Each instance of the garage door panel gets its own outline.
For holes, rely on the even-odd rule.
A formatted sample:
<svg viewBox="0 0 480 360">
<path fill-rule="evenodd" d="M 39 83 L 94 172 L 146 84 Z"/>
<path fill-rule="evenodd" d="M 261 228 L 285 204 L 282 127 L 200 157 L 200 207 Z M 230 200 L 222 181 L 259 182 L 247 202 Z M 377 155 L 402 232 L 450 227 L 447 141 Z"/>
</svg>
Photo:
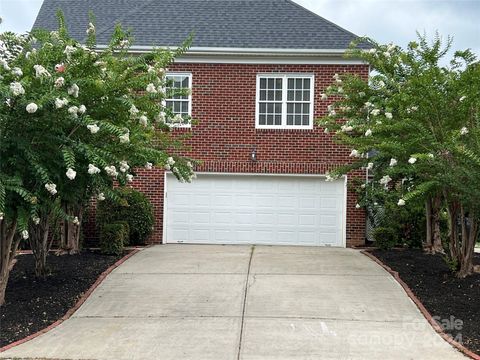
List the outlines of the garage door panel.
<svg viewBox="0 0 480 360">
<path fill-rule="evenodd" d="M 280 195 L 282 196 L 278 196 L 278 207 L 284 209 L 295 209 L 298 205 L 298 199 L 296 196 L 288 195 Z"/>
<path fill-rule="evenodd" d="M 256 206 L 260 208 L 271 208 L 275 207 L 276 203 L 276 197 L 273 195 L 259 195 L 255 198 L 256 202 Z"/>
<path fill-rule="evenodd" d="M 306 245 L 322 245 L 343 246 L 344 230 L 344 181 L 325 182 L 323 178 L 286 176 L 220 175 L 200 174 L 192 184 L 182 184 L 171 176 L 167 175 L 165 212 L 166 242 L 241 244 L 255 243 L 259 244 Z"/>
</svg>

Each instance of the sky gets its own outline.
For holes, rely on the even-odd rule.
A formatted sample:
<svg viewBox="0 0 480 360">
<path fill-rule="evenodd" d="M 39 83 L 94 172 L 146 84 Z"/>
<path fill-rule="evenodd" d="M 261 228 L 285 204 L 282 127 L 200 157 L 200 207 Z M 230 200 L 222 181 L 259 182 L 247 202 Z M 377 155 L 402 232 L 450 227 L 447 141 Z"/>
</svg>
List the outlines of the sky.
<svg viewBox="0 0 480 360">
<path fill-rule="evenodd" d="M 470 48 L 480 57 L 480 0 L 294 0 L 299 4 L 333 22 L 360 36 L 365 35 L 371 37 L 381 43 L 393 42 L 404 47 L 411 41 L 416 39 L 416 31 L 424 32 L 431 38 L 437 30 L 442 37 L 453 36 L 454 40 L 453 49 L 460 50 Z M 31 27 L 43 0 L 0 0 L 0 17 L 4 20 L 0 26 L 0 32 L 8 30 L 18 32 L 28 31 Z"/>
</svg>

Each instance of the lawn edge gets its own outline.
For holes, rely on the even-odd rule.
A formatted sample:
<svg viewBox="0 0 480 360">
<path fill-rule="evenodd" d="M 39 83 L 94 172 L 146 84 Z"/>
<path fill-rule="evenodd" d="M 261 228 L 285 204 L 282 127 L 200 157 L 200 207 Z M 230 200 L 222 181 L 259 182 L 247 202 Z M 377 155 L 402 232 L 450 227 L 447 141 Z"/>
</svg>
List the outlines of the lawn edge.
<svg viewBox="0 0 480 360">
<path fill-rule="evenodd" d="M 407 284 L 402 280 L 397 271 L 395 271 L 371 253 L 371 249 L 359 251 L 363 254 L 378 264 L 384 269 L 401 285 L 403 289 L 409 297 L 415 304 L 425 318 L 435 331 L 447 342 L 454 347 L 459 351 L 472 359 L 476 360 L 480 360 L 480 355 L 476 354 L 464 346 L 453 339 L 450 335 L 446 333 L 443 329 L 433 318 L 433 317 L 423 304 L 416 296 Z"/>
<path fill-rule="evenodd" d="M 83 304 L 90 296 L 94 290 L 98 287 L 111 272 L 141 250 L 137 248 L 132 250 L 122 258 L 118 260 L 104 271 L 100 275 L 90 288 L 85 292 L 75 304 L 72 308 L 71 308 L 59 319 L 45 328 L 40 330 L 39 331 L 29 335 L 26 337 L 4 346 L 0 348 L 0 353 L 4 352 L 12 348 L 22 344 L 31 340 L 53 329 L 58 326 L 73 315 Z"/>
</svg>

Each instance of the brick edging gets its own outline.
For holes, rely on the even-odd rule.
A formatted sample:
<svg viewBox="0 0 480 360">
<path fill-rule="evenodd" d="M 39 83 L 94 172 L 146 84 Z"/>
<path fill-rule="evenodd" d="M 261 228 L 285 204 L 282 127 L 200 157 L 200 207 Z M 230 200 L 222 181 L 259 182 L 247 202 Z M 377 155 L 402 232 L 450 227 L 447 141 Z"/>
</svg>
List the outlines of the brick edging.
<svg viewBox="0 0 480 360">
<path fill-rule="evenodd" d="M 400 278 L 399 273 L 393 270 L 370 252 L 369 250 L 362 250 L 360 252 L 368 257 L 378 264 L 388 272 L 402 287 L 406 293 L 415 304 L 427 321 L 440 336 L 451 345 L 465 355 L 475 360 L 480 360 L 480 356 L 474 353 L 455 340 L 448 334 L 444 330 L 433 318 L 429 312 L 421 302 L 415 295 L 408 285 Z"/>
<path fill-rule="evenodd" d="M 94 283 L 80 298 L 73 307 L 68 310 L 62 317 L 47 327 L 22 339 L 16 341 L 5 346 L 0 348 L 0 353 L 4 352 L 10 349 L 33 339 L 51 330 L 70 318 L 87 299 L 92 293 L 103 281 L 111 272 L 123 263 L 128 259 L 140 251 L 139 249 L 133 249 L 133 250 L 113 264 L 102 273 L 101 274 Z"/>
</svg>

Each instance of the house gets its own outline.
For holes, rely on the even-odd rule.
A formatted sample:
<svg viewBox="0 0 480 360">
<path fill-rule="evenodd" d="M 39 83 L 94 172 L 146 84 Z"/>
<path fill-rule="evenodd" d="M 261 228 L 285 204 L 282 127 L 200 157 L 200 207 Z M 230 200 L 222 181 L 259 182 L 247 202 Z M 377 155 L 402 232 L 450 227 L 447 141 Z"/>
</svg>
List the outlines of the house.
<svg viewBox="0 0 480 360">
<path fill-rule="evenodd" d="M 369 66 L 356 59 L 344 59 L 342 55 L 355 35 L 289 0 L 79 0 L 73 1 L 45 0 L 33 27 L 56 29 L 56 10 L 63 9 L 71 35 L 81 41 L 85 39 L 85 27 L 88 22 L 88 12 L 93 10 L 97 23 L 97 40 L 100 45 L 106 43 L 116 23 L 132 29 L 136 41 L 132 53 L 140 53 L 154 46 L 174 47 L 181 45 L 191 32 L 195 33 L 192 47 L 167 70 L 177 86 L 191 88 L 191 95 L 166 101 L 178 114 L 189 115 L 198 120 L 198 124 L 176 127 L 173 131 L 179 134 L 190 133 L 191 137 L 186 143 L 192 149 L 186 154 L 203 162 L 196 169 L 198 177 L 192 184 L 178 183 L 170 173 L 158 168 L 138 170 L 134 186 L 146 193 L 154 204 L 156 221 L 152 243 L 195 243 L 348 246 L 363 245 L 365 237 L 365 215 L 363 209 L 356 209 L 356 197 L 346 186 L 351 176 L 366 176 L 361 171 L 336 181 L 326 182 L 325 175 L 330 170 L 349 161 L 349 150 L 333 142 L 331 135 L 315 124 L 315 119 L 327 113 L 328 100 L 322 100 L 321 95 L 332 82 L 335 73 L 350 72 L 368 78 Z"/>
</svg>

